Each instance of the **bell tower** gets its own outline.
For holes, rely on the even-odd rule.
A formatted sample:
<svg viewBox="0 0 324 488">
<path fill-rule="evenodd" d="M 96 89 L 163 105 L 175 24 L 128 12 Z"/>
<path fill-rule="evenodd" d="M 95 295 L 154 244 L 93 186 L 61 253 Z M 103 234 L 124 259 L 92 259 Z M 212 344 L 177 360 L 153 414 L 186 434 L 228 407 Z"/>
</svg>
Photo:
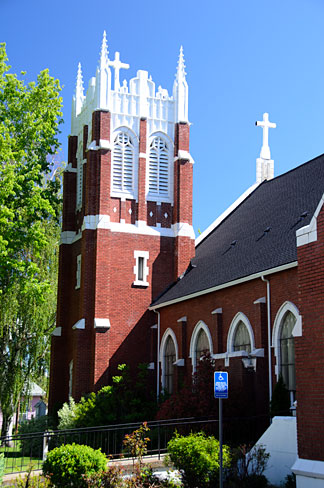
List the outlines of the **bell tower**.
<svg viewBox="0 0 324 488">
<path fill-rule="evenodd" d="M 80 63 L 78 68 L 75 94 L 73 98 L 68 164 L 64 173 L 63 192 L 63 217 L 60 249 L 57 324 L 52 340 L 50 387 L 50 409 L 54 409 L 71 396 L 77 401 L 82 394 L 96 390 L 108 383 L 118 364 L 125 363 L 134 366 L 141 362 L 150 363 L 150 369 L 156 369 L 156 329 L 152 328 L 156 321 L 156 315 L 147 309 L 153 299 L 184 272 L 194 254 L 194 234 L 192 226 L 192 159 L 189 152 L 188 90 L 182 46 L 180 52 L 172 96 L 161 85 L 157 88 L 147 71 L 139 70 L 134 78 L 120 82 L 120 70 L 129 68 L 117 51 L 113 60 L 109 59 L 106 37 L 104 33 L 96 76 L 91 79 L 85 96 Z"/>
</svg>

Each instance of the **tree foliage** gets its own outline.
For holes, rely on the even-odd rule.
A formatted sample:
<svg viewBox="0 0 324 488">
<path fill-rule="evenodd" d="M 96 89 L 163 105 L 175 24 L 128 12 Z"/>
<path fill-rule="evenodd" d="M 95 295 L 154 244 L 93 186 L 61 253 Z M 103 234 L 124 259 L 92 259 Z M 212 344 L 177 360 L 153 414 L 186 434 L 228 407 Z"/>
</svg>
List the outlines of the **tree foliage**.
<svg viewBox="0 0 324 488">
<path fill-rule="evenodd" d="M 60 86 L 58 81 L 49 76 L 48 70 L 42 71 L 37 78 L 37 82 L 26 83 L 15 74 L 9 73 L 5 45 L 1 43 L 0 48 L 0 365 L 0 407 L 4 417 L 2 435 L 6 433 L 7 427 L 22 393 L 30 380 L 44 370 L 48 353 L 48 339 L 55 323 L 55 303 L 56 291 L 57 249 L 59 232 L 60 192 L 60 178 L 51 176 L 52 168 L 50 161 L 59 148 L 58 138 L 62 101 L 59 96 Z"/>
<path fill-rule="evenodd" d="M 118 366 L 121 375 L 114 376 L 112 385 L 105 386 L 96 393 L 92 392 L 84 397 L 76 404 L 72 398 L 67 404 L 66 402 L 58 412 L 59 422 L 59 429 L 66 429 L 80 427 L 86 427 L 103 425 L 107 425 L 119 422 L 131 422 L 149 420 L 155 417 L 157 406 L 153 391 L 149 386 L 147 364 L 139 365 L 138 373 L 135 379 L 131 377 L 129 367 L 124 364 Z"/>
</svg>

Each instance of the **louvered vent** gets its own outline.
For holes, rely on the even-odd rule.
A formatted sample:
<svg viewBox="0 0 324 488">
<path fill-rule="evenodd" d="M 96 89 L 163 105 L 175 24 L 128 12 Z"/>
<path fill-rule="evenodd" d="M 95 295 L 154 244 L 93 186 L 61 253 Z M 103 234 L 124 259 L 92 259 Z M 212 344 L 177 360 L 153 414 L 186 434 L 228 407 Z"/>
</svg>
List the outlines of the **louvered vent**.
<svg viewBox="0 0 324 488">
<path fill-rule="evenodd" d="M 149 193 L 156 195 L 162 195 L 167 196 L 169 192 L 169 166 L 168 147 L 166 141 L 161 137 L 155 137 L 150 146 L 149 171 Z"/>
<path fill-rule="evenodd" d="M 134 148 L 130 137 L 124 132 L 120 132 L 116 137 L 114 142 L 113 157 L 113 190 L 118 191 L 133 192 L 133 178 L 134 156 Z"/>
</svg>

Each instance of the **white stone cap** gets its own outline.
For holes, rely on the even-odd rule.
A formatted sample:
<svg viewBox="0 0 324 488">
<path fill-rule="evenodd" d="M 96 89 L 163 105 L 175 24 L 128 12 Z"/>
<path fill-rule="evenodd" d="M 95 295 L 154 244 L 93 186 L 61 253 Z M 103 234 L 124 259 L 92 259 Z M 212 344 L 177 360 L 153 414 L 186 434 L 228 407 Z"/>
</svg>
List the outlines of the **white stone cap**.
<svg viewBox="0 0 324 488">
<path fill-rule="evenodd" d="M 297 458 L 297 459 L 291 469 L 297 475 L 306 477 L 324 479 L 324 462 L 322 461 L 311 460 L 307 459 Z M 318 486 L 320 485 L 315 485 Z"/>
<path fill-rule="evenodd" d="M 51 335 L 54 336 L 61 336 L 62 331 L 62 327 L 56 327 L 53 331 Z"/>
<path fill-rule="evenodd" d="M 214 309 L 211 313 L 212 315 L 217 314 L 221 314 L 223 313 L 223 309 L 220 307 L 221 308 Z"/>
<path fill-rule="evenodd" d="M 102 328 L 109 329 L 110 327 L 110 322 L 109 318 L 94 318 L 94 328 Z"/>
<path fill-rule="evenodd" d="M 176 321 L 179 323 L 188 321 L 187 320 L 187 316 L 184 316 L 182 317 Z"/>
<path fill-rule="evenodd" d="M 77 329 L 84 330 L 85 328 L 85 319 L 83 318 L 81 319 L 75 323 L 72 327 L 72 329 Z"/>
</svg>

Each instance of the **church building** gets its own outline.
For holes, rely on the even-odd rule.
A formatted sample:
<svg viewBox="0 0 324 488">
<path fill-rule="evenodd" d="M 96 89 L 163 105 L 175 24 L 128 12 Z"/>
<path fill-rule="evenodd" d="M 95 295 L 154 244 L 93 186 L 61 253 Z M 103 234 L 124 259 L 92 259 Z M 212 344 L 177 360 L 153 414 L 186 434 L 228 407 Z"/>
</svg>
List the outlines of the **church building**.
<svg viewBox="0 0 324 488">
<path fill-rule="evenodd" d="M 182 47 L 180 51 L 172 95 L 155 83 L 146 71 L 139 70 L 135 78 L 120 83 L 120 70 L 130 67 L 121 61 L 119 52 L 110 60 L 104 34 L 96 76 L 91 78 L 85 95 L 80 64 L 73 104 L 68 164 L 64 174 L 62 235 L 60 247 L 57 323 L 52 342 L 50 389 L 50 409 L 54 409 L 72 396 L 77 401 L 84 393 L 97 390 L 109 382 L 119 363 L 135 364 L 147 362 L 155 379 L 157 394 L 161 391 L 177 392 L 184 377 L 194 374 L 201 356 L 207 352 L 229 372 L 232 391 L 249 391 L 251 413 L 257 415 L 267 414 L 275 383 L 281 374 L 290 393 L 291 407 L 297 411 L 298 457 L 293 469 L 297 476 L 298 487 L 317 487 L 324 482 L 324 426 L 322 408 L 324 389 L 324 155 L 320 156 L 275 178 L 268 140 L 269 129 L 276 127 L 265 113 L 258 125 L 263 129 L 263 142 L 260 155 L 256 162 L 256 182 L 221 216 L 195 240 L 192 225 L 192 158 L 189 151 L 188 91 Z"/>
</svg>

